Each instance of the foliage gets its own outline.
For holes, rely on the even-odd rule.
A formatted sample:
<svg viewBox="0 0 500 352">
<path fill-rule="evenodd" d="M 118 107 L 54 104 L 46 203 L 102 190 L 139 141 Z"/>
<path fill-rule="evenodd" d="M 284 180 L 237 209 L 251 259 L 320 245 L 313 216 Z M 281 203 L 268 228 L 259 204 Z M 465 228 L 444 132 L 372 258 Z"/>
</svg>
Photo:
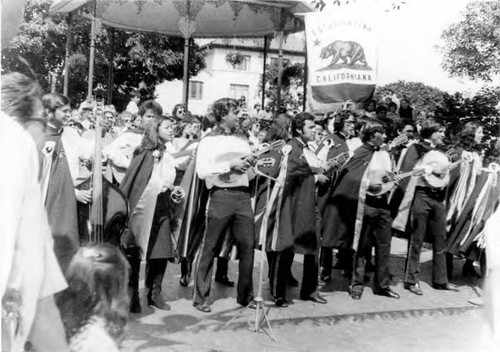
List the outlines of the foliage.
<svg viewBox="0 0 500 352">
<path fill-rule="evenodd" d="M 385 102 L 387 98 L 394 100 L 393 96 L 395 95 L 398 99 L 407 98 L 410 102 L 413 108 L 418 112 L 422 111 L 426 113 L 432 112 L 437 108 L 442 106 L 444 92 L 434 87 L 428 86 L 420 82 L 408 82 L 401 80 L 399 81 L 382 86 L 377 86 L 376 90 L 374 94 L 374 99 L 380 102 Z"/>
<path fill-rule="evenodd" d="M 445 92 L 433 87 L 427 86 L 422 83 L 398 81 L 377 88 L 373 98 L 381 104 L 385 104 L 387 99 L 394 101 L 404 98 L 408 98 L 412 106 L 418 112 L 423 112 L 428 116 L 433 116 L 438 111 L 442 112 L 442 118 L 446 124 L 448 132 L 452 135 L 456 134 L 467 121 L 478 120 L 483 124 L 485 136 L 484 141 L 486 145 L 486 154 L 492 154 L 495 148 L 494 145 L 499 140 L 500 124 L 500 86 L 495 87 L 485 86 L 474 95 L 469 97 L 460 92 L 456 92 L 452 94 Z"/>
<path fill-rule="evenodd" d="M 128 94 L 131 89 L 139 87 L 143 101 L 154 96 L 155 86 L 166 80 L 181 79 L 183 74 L 184 38 L 169 38 L 159 34 L 149 33 L 126 32 L 115 30 L 113 44 L 113 102 L 119 111 L 123 110 L 129 99 Z M 56 91 L 62 92 L 66 37 L 68 26 L 63 14 L 50 14 L 49 10 L 52 0 L 27 0 L 23 21 L 17 34 L 2 53 L 2 68 L 3 72 L 18 71 L 32 75 L 29 68 L 19 60 L 19 55 L 28 62 L 45 90 L 49 91 L 51 76 L 56 77 Z M 74 105 L 84 100 L 86 96 L 88 77 L 88 59 L 90 51 L 90 22 L 76 16 L 72 22 L 72 52 L 69 60 L 70 66 L 69 95 Z M 98 26 L 96 33 L 94 83 L 101 82 L 107 85 L 112 33 L 111 29 Z M 192 42 L 189 66 L 190 75 L 195 75 L 205 67 L 204 52 Z"/>
<path fill-rule="evenodd" d="M 475 2 L 467 4 L 466 10 L 462 19 L 458 22 L 453 24 L 442 33 L 442 39 L 446 42 L 442 48 L 444 55 L 444 59 L 442 65 L 445 70 L 454 76 L 463 77 L 467 77 L 473 80 L 478 80 L 491 81 L 495 74 L 500 74 L 500 3 L 497 1 L 487 1 L 483 2 Z"/>
<path fill-rule="evenodd" d="M 312 2 L 315 9 L 322 11 L 327 5 L 328 4 L 339 6 L 352 4 L 358 2 L 355 0 L 313 0 Z M 395 10 L 399 10 L 405 3 L 405 1 L 401 0 L 387 0 L 385 5 L 384 3 L 383 5 L 386 9 L 385 11 Z"/>
<path fill-rule="evenodd" d="M 290 63 L 289 61 L 283 60 L 282 81 L 281 100 L 281 104 L 285 106 L 287 110 L 302 110 L 302 96 L 304 80 L 304 63 Z M 277 60 L 271 64 L 266 65 L 266 74 L 265 78 L 266 86 L 265 95 L 270 104 L 273 106 L 277 106 L 277 87 L 279 70 Z M 262 87 L 262 83 L 258 86 Z"/>
<path fill-rule="evenodd" d="M 462 93 L 457 92 L 453 94 L 444 93 L 443 98 L 442 107 L 444 114 L 444 118 L 452 133 L 458 132 L 459 127 L 465 123 L 472 120 L 480 120 L 484 126 L 485 138 L 486 142 L 494 142 L 498 140 L 500 128 L 500 87 L 484 87 L 472 97 L 464 97 Z"/>
<path fill-rule="evenodd" d="M 239 65 L 243 62 L 245 58 L 242 54 L 235 52 L 231 53 L 228 53 L 226 56 L 226 61 L 234 67 L 238 66 Z"/>
</svg>

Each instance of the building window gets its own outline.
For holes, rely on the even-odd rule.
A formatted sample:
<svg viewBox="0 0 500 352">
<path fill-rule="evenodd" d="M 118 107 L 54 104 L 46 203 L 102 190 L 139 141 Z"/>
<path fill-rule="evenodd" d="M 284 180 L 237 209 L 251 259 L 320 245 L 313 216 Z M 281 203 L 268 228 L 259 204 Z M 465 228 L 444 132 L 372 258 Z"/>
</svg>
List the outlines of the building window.
<svg viewBox="0 0 500 352">
<path fill-rule="evenodd" d="M 190 99 L 194 99 L 201 100 L 203 96 L 203 82 L 199 81 L 190 81 L 190 85 L 189 90 L 190 92 L 189 97 Z"/>
<path fill-rule="evenodd" d="M 247 85 L 231 84 L 230 87 L 230 97 L 234 99 L 241 101 L 239 102 L 245 101 L 245 105 L 248 100 L 249 90 L 249 86 Z M 241 98 L 244 97 L 244 100 Z"/>
<path fill-rule="evenodd" d="M 234 69 L 234 70 L 243 71 L 248 71 L 250 66 L 250 56 L 248 55 L 241 55 L 241 58 L 240 63 L 236 64 L 237 65 L 232 65 Z"/>
</svg>

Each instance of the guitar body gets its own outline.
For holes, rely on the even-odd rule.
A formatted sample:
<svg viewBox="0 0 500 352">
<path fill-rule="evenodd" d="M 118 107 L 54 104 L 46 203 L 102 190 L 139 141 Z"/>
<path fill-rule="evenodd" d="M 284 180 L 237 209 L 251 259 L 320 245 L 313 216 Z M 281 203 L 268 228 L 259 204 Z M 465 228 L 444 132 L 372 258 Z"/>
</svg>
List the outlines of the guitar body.
<svg viewBox="0 0 500 352">
<path fill-rule="evenodd" d="M 431 173 L 430 175 L 424 174 L 424 178 L 426 182 L 430 187 L 435 188 L 443 188 L 449 184 L 450 180 L 450 174 L 449 170 L 450 166 L 450 162 L 448 156 L 441 152 L 435 150 L 431 150 L 424 155 L 422 162 L 423 166 L 430 165 L 433 169 L 440 168 L 448 168 L 448 170 L 442 174 Z"/>
<path fill-rule="evenodd" d="M 94 223 L 91 218 L 92 210 L 92 203 L 85 204 L 78 202 L 77 206 L 78 222 L 80 238 L 80 243 L 87 243 L 96 230 L 103 233 L 103 242 L 119 245 L 122 232 L 126 225 L 128 214 L 128 203 L 125 197 L 118 187 L 109 182 L 103 175 L 102 177 L 102 216 L 103 224 L 98 224 Z M 75 188 L 79 190 L 88 190 L 92 188 L 92 179 L 89 178 Z"/>
</svg>

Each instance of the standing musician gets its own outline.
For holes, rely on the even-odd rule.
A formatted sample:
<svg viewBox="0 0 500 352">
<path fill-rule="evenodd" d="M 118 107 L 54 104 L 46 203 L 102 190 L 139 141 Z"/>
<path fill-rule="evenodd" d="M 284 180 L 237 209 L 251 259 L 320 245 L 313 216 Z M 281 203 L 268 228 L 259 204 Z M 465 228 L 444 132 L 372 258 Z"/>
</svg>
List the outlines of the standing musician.
<svg viewBox="0 0 500 352">
<path fill-rule="evenodd" d="M 177 229 L 179 234 L 178 238 L 181 273 L 179 284 L 185 288 L 189 285 L 194 257 L 200 245 L 204 230 L 205 216 L 205 208 L 208 197 L 208 191 L 205 186 L 204 182 L 197 177 L 195 168 L 196 162 L 196 156 L 194 157 L 185 157 L 181 159 L 177 169 L 175 184 L 181 186 L 186 193 L 186 201 L 178 207 L 178 215 L 181 226 Z M 181 136 L 174 139 L 171 145 L 167 143 L 167 149 L 173 148 L 173 152 L 184 152 L 190 150 L 196 150 L 200 141 L 200 119 L 186 110 L 180 123 Z M 217 259 L 215 281 L 219 283 L 230 287 L 234 287 L 234 282 L 228 278 L 228 265 L 229 259 L 222 253 Z M 187 163 L 181 161 L 186 158 L 190 158 Z M 227 240 L 228 246 L 231 244 Z"/>
<path fill-rule="evenodd" d="M 42 191 L 42 199 L 45 205 L 51 229 L 55 244 L 54 249 L 61 268 L 65 271 L 72 257 L 77 251 L 79 243 L 77 212 L 75 192 L 73 182 L 61 136 L 63 128 L 71 113 L 70 100 L 66 97 L 57 93 L 50 93 L 41 97 L 47 122 L 47 127 L 45 135 L 45 143 L 42 149 L 41 183 Z"/>
<path fill-rule="evenodd" d="M 237 302 L 243 306 L 255 307 L 252 278 L 254 255 L 254 216 L 251 204 L 248 170 L 255 163 L 256 159 L 251 153 L 250 145 L 247 140 L 233 134 L 238 125 L 238 106 L 232 99 L 225 102 L 216 101 L 213 105 L 213 115 L 219 125 L 218 130 L 203 138 L 199 144 L 196 165 L 196 170 L 199 178 L 205 180 L 206 186 L 210 193 L 206 211 L 206 228 L 196 262 L 193 301 L 194 307 L 203 312 L 210 312 L 211 308 L 208 302 L 210 292 L 213 264 L 213 260 L 221 246 L 227 231 L 230 227 L 234 236 L 240 257 L 239 262 L 239 275 L 237 289 Z"/>
<path fill-rule="evenodd" d="M 279 191 L 286 175 L 286 150 L 291 148 L 286 147 L 280 150 L 270 150 L 262 154 L 259 158 L 256 168 L 261 175 L 256 177 L 255 196 L 255 210 L 256 248 L 266 251 L 269 270 L 268 274 L 269 278 L 271 295 L 272 293 L 276 306 L 284 308 L 288 307 L 286 296 L 287 285 L 294 286 L 298 286 L 298 282 L 294 280 L 290 272 L 294 255 L 293 250 L 276 251 L 273 247 L 272 238 L 272 232 L 276 226 L 276 217 Z M 274 120 L 268 130 L 262 146 L 280 140 L 286 140 L 289 133 L 289 127 L 281 121 Z M 262 161 L 268 161 L 270 165 L 261 164 Z"/>
<path fill-rule="evenodd" d="M 336 226 L 332 212 L 331 197 L 337 174 L 334 169 L 327 175 L 331 178 L 329 184 L 318 186 L 318 201 L 320 213 L 322 216 L 321 239 L 322 243 L 321 252 L 321 280 L 325 282 L 331 281 L 332 266 L 333 262 L 332 248 L 336 247 L 335 238 L 331 237 L 334 233 L 333 228 Z M 355 133 L 354 127 L 356 123 L 356 118 L 350 111 L 344 110 L 338 113 L 334 120 L 334 133 L 327 137 L 318 149 L 317 154 L 320 159 L 327 160 L 337 157 L 343 153 L 349 152 L 352 153 L 347 142 Z M 340 250 L 338 254 L 338 268 L 344 267 L 349 271 L 351 267 L 351 257 L 349 251 Z"/>
<path fill-rule="evenodd" d="M 141 128 L 133 128 L 126 131 L 120 135 L 104 148 L 103 154 L 108 158 L 108 163 L 110 166 L 114 177 L 118 183 L 121 183 L 124 176 L 130 164 L 134 154 L 135 149 L 141 144 L 145 130 L 154 119 L 162 116 L 163 110 L 160 104 L 152 100 L 148 100 L 141 104 L 139 110 L 139 116 L 142 122 Z"/>
<path fill-rule="evenodd" d="M 128 224 L 121 241 L 131 268 L 129 287 L 131 294 L 131 302 L 130 311 L 136 313 L 141 311 L 138 289 L 139 283 L 139 272 L 141 260 L 146 260 L 146 272 L 145 285 L 148 290 L 147 296 L 148 304 L 160 309 L 169 310 L 169 305 L 164 302 L 161 293 L 162 283 L 168 260 L 174 260 L 174 246 L 171 240 L 171 233 L 175 224 L 171 221 L 174 213 L 171 195 L 174 191 L 174 182 L 176 174 L 174 158 L 165 151 L 165 144 L 172 141 L 174 136 L 174 120 L 170 118 L 157 117 L 149 125 L 140 146 L 134 153 L 134 157 L 121 184 L 120 188 L 128 199 L 131 208 Z"/>
<path fill-rule="evenodd" d="M 402 162 L 400 170 L 404 172 L 410 171 L 416 168 L 425 170 L 425 176 L 413 176 L 407 181 L 401 183 L 399 190 L 404 195 L 400 205 L 396 203 L 398 198 L 394 197 L 392 207 L 399 209 L 392 225 L 394 229 L 405 232 L 409 218 L 411 220 L 409 226 L 411 233 L 405 270 L 404 287 L 416 295 L 424 295 L 420 285 L 420 256 L 423 243 L 427 233 L 433 236 L 433 288 L 441 290 L 457 290 L 455 286 L 448 282 L 446 267 L 445 251 L 446 241 L 446 210 L 444 201 L 446 193 L 446 181 L 436 188 L 429 180 L 433 177 L 445 179 L 449 163 L 447 156 L 437 150 L 443 143 L 445 132 L 445 125 L 436 119 L 427 119 L 422 125 L 420 132 L 420 141 L 410 146 Z M 428 160 L 437 156 L 437 161 Z"/>
<path fill-rule="evenodd" d="M 398 299 L 399 295 L 390 289 L 390 282 L 391 278 L 389 264 L 391 243 L 390 214 L 388 203 L 388 192 L 383 193 L 382 185 L 385 180 L 392 178 L 392 163 L 388 152 L 379 148 L 386 138 L 385 129 L 378 121 L 368 120 L 361 130 L 361 134 L 363 145 L 355 150 L 353 156 L 344 166 L 339 173 L 336 186 L 331 197 L 332 222 L 337 226 L 331 230 L 341 248 L 352 250 L 354 256 L 350 296 L 356 300 L 361 299 L 363 293 L 366 261 L 371 259 L 372 244 L 375 243 L 376 262 L 374 286 L 374 294 Z"/>
<path fill-rule="evenodd" d="M 481 143 L 484 136 L 483 127 L 479 121 L 471 121 L 466 123 L 458 134 L 458 139 L 453 152 L 459 156 L 468 158 L 471 162 L 461 164 L 459 168 L 455 169 L 451 176 L 449 194 L 447 222 L 448 220 L 447 266 L 449 279 L 451 279 L 453 268 L 453 255 L 458 255 L 467 258 L 461 272 L 464 277 L 480 278 L 474 267 L 474 261 L 479 261 L 483 270 L 485 261 L 484 252 L 477 245 L 475 239 L 478 232 L 482 229 L 482 225 L 493 211 L 498 200 L 498 190 L 495 182 L 491 182 L 492 174 L 496 171 L 489 168 L 483 169 L 483 158 L 481 154 Z M 489 196 L 493 198 L 496 193 L 497 199 L 488 200 Z M 484 208 L 481 204 L 488 204 Z"/>
<path fill-rule="evenodd" d="M 287 154 L 286 169 L 286 176 L 278 202 L 278 209 L 276 221 L 277 227 L 272 233 L 271 241 L 273 250 L 284 253 L 291 251 L 304 255 L 303 270 L 303 276 L 300 293 L 300 298 L 322 304 L 328 303 L 317 291 L 319 265 L 318 261 L 320 242 L 320 224 L 316 196 L 316 183 L 325 184 L 329 179 L 318 170 L 312 171 L 310 154 L 315 158 L 314 153 L 308 147 L 307 143 L 315 139 L 315 129 L 314 116 L 308 113 L 299 113 L 292 120 L 292 133 L 293 137 L 287 145 L 291 148 Z M 280 301 L 286 297 L 278 297 L 285 292 L 286 287 L 277 287 L 275 293 L 275 302 L 278 306 Z M 277 277 L 277 283 L 285 286 L 288 281 L 288 277 L 283 278 Z M 288 276 L 290 271 L 283 267 L 279 274 Z"/>
</svg>

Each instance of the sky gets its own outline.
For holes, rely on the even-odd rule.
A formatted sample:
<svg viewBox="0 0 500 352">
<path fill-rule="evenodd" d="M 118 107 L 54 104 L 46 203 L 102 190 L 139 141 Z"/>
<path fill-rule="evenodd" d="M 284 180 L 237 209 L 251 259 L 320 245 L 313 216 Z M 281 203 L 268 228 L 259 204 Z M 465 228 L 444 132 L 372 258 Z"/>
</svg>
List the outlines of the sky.
<svg viewBox="0 0 500 352">
<path fill-rule="evenodd" d="M 466 5 L 471 0 L 405 0 L 400 9 L 386 12 L 379 12 L 379 41 L 378 45 L 379 55 L 379 86 L 400 80 L 421 82 L 448 92 L 460 91 L 465 92 L 474 92 L 479 88 L 480 84 L 457 78 L 452 78 L 441 68 L 442 54 L 435 47 L 442 43 L 441 34 L 451 24 L 460 20 L 461 12 L 465 11 Z M 379 8 L 392 2 L 381 0 L 357 0 L 358 3 L 375 2 Z M 369 6 L 365 9 L 370 11 Z"/>
</svg>

